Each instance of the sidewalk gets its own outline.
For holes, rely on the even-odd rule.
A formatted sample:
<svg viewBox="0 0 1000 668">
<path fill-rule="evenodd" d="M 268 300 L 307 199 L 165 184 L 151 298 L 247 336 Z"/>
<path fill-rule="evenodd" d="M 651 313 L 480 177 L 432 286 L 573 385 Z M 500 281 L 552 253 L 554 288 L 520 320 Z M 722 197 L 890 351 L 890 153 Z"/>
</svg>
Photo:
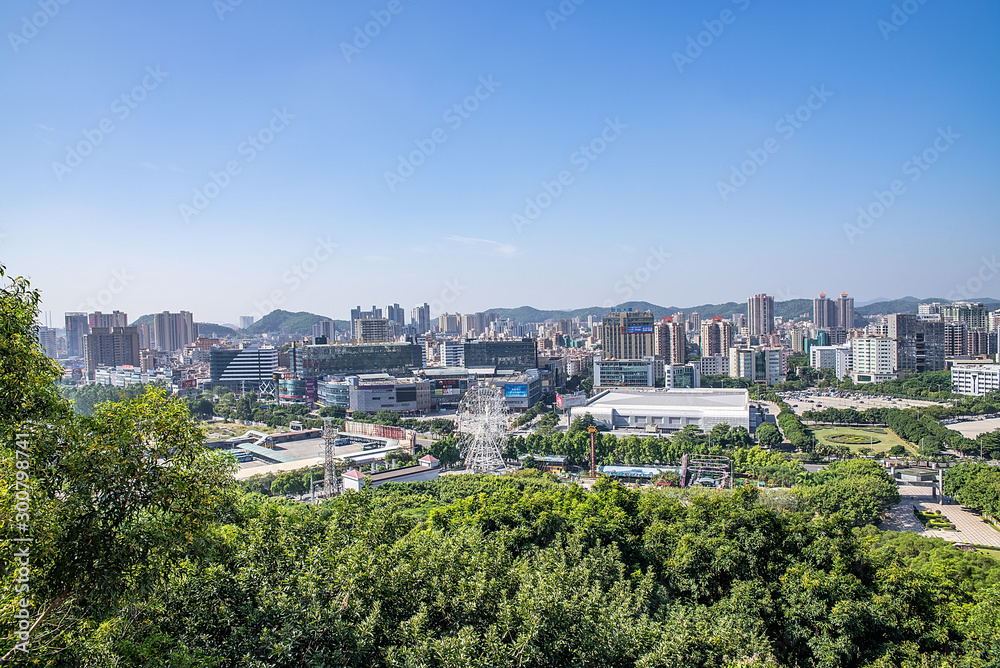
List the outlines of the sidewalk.
<svg viewBox="0 0 1000 668">
<path fill-rule="evenodd" d="M 942 538 L 951 542 L 966 542 L 995 547 L 1000 547 L 1000 532 L 974 512 L 965 509 L 958 505 L 943 505 L 920 500 L 906 499 L 888 511 L 886 519 L 879 527 L 885 530 L 900 531 L 913 531 L 925 536 Z M 938 511 L 956 526 L 957 531 L 927 530 L 913 512 L 913 507 L 926 511 Z"/>
</svg>

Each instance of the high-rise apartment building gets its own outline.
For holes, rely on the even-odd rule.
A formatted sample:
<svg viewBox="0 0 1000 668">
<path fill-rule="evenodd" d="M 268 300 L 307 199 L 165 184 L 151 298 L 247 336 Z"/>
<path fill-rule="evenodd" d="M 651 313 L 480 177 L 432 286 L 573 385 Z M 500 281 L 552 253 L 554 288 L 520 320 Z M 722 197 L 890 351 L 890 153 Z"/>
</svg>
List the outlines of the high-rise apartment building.
<svg viewBox="0 0 1000 668">
<path fill-rule="evenodd" d="M 789 336 L 792 350 L 796 353 L 800 353 L 804 352 L 804 340 L 806 337 L 802 328 L 798 327 L 794 327 L 790 332 Z"/>
<path fill-rule="evenodd" d="M 239 316 L 239 325 L 240 329 L 246 329 L 250 327 L 255 321 L 255 316 L 251 315 L 245 315 L 243 316 Z"/>
<path fill-rule="evenodd" d="M 945 357 L 958 357 L 968 355 L 968 328 L 964 323 L 954 322 L 946 322 L 943 324 L 944 342 L 944 353 Z"/>
<path fill-rule="evenodd" d="M 84 338 L 86 366 L 88 377 L 93 380 L 96 369 L 100 366 L 115 367 L 125 365 L 141 366 L 138 331 L 135 327 L 125 327 L 103 328 L 94 328 Z"/>
<path fill-rule="evenodd" d="M 182 311 L 175 313 L 165 312 L 154 314 L 152 332 L 153 344 L 157 349 L 170 352 L 180 350 L 197 339 L 197 328 L 193 320 L 192 312 Z"/>
<path fill-rule="evenodd" d="M 853 329 L 855 316 L 854 311 L 854 298 L 848 296 L 847 292 L 842 292 L 836 303 L 837 321 L 836 326 L 845 330 Z"/>
<path fill-rule="evenodd" d="M 316 322 L 312 327 L 312 336 L 314 340 L 320 337 L 325 337 L 329 343 L 334 342 L 336 333 L 335 324 L 333 320 L 328 318 L 324 318 Z"/>
<path fill-rule="evenodd" d="M 815 327 L 819 329 L 832 327 L 836 325 L 834 304 L 827 298 L 826 293 L 821 292 L 818 297 L 813 299 L 813 323 Z"/>
<path fill-rule="evenodd" d="M 65 326 L 67 346 L 67 354 L 71 357 L 83 357 L 85 352 L 84 345 L 84 337 L 90 330 L 88 317 L 86 313 L 76 312 L 65 313 Z"/>
<path fill-rule="evenodd" d="M 89 314 L 88 319 L 89 325 L 92 329 L 96 327 L 103 328 L 124 327 L 128 326 L 128 319 L 127 314 L 118 310 L 116 310 L 111 313 L 106 314 L 99 311 Z"/>
<path fill-rule="evenodd" d="M 151 349 L 154 347 L 152 333 L 152 328 L 148 322 L 143 322 L 135 324 L 135 326 L 139 335 L 139 344 L 141 350 Z"/>
<path fill-rule="evenodd" d="M 413 308 L 411 312 L 411 323 L 414 327 L 417 335 L 422 335 L 430 331 L 430 306 L 425 302 L 423 305 L 418 305 Z"/>
<path fill-rule="evenodd" d="M 403 330 L 407 323 L 405 309 L 397 303 L 386 306 L 386 316 L 395 335 L 402 334 Z"/>
<path fill-rule="evenodd" d="M 940 313 L 945 323 L 957 323 L 964 324 L 969 329 L 981 329 L 985 330 L 989 328 L 989 310 L 983 303 L 956 302 L 949 304 L 940 305 Z"/>
<path fill-rule="evenodd" d="M 40 326 L 38 329 L 38 339 L 47 357 L 55 360 L 58 356 L 58 347 L 57 342 L 56 329 L 48 327 Z"/>
<path fill-rule="evenodd" d="M 700 342 L 702 357 L 726 354 L 733 345 L 734 335 L 733 323 L 722 320 L 721 316 L 714 316 L 711 321 L 703 321 L 701 325 Z"/>
<path fill-rule="evenodd" d="M 679 319 L 676 316 L 665 318 L 654 326 L 654 339 L 653 354 L 667 364 L 676 363 L 683 364 L 686 360 L 686 330 L 687 324 L 683 318 Z"/>
<path fill-rule="evenodd" d="M 392 332 L 390 322 L 385 318 L 379 318 L 370 317 L 353 320 L 354 341 L 367 343 L 384 342 L 393 340 Z"/>
<path fill-rule="evenodd" d="M 640 359 L 654 355 L 654 318 L 652 312 L 624 311 L 614 311 L 604 317 L 601 326 L 601 339 L 604 359 Z"/>
<path fill-rule="evenodd" d="M 459 314 L 441 314 L 438 318 L 438 327 L 440 332 L 447 334 L 457 334 L 461 332 L 461 323 Z"/>
<path fill-rule="evenodd" d="M 774 304 L 773 297 L 762 293 L 754 296 L 748 299 L 748 319 L 751 337 L 769 336 L 774 329 Z"/>
<path fill-rule="evenodd" d="M 896 342 L 894 350 L 894 369 L 902 373 L 921 373 L 927 371 L 939 371 L 945 369 L 945 347 L 944 324 L 939 316 L 922 316 L 915 314 L 894 314 L 887 316 L 888 336 Z"/>
</svg>

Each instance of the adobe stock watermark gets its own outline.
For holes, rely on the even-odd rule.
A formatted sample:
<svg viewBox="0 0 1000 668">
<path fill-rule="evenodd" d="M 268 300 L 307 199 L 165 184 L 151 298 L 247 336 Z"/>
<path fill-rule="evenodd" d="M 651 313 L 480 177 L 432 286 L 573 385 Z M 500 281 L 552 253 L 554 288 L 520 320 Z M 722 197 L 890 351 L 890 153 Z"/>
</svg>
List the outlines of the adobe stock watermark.
<svg viewBox="0 0 1000 668">
<path fill-rule="evenodd" d="M 19 52 L 20 48 L 36 37 L 45 26 L 60 13 L 63 6 L 69 4 L 70 0 L 40 0 L 37 4 L 40 10 L 29 16 L 22 17 L 21 29 L 17 32 L 8 32 L 7 36 L 15 55 Z"/>
<path fill-rule="evenodd" d="M 685 67 L 691 64 L 703 54 L 705 50 L 712 46 L 723 33 L 728 25 L 733 25 L 738 15 L 732 9 L 722 9 L 717 19 L 709 19 L 701 22 L 705 29 L 692 36 L 687 36 L 687 45 L 683 53 L 676 51 L 671 55 L 679 73 L 683 73 Z M 741 11 L 745 11 L 751 4 L 751 0 L 731 0 Z"/>
<path fill-rule="evenodd" d="M 884 39 L 884 41 L 888 41 L 891 35 L 901 29 L 901 27 L 907 23 L 910 17 L 917 13 L 922 6 L 926 4 L 927 0 L 904 0 L 901 4 L 892 4 L 892 11 L 888 20 L 883 19 L 879 19 L 876 24 Z"/>
<path fill-rule="evenodd" d="M 339 247 L 329 235 L 324 238 L 318 238 L 316 245 L 304 258 L 287 269 L 281 276 L 282 283 L 287 286 L 287 291 L 283 288 L 277 288 L 271 291 L 266 300 L 258 300 L 254 302 L 255 310 L 252 314 L 256 321 L 278 308 L 284 303 L 288 294 L 296 291 L 307 281 L 318 272 L 322 265 L 328 261 Z"/>
<path fill-rule="evenodd" d="M 417 168 L 424 164 L 429 156 L 437 150 L 438 145 L 445 143 L 449 138 L 446 129 L 437 127 L 426 138 L 414 140 L 416 148 L 406 155 L 398 155 L 399 162 L 395 171 L 386 171 L 384 175 L 388 188 L 392 192 L 408 178 L 414 174 Z M 458 130 L 467 119 L 479 108 L 481 103 L 489 99 L 502 84 L 494 80 L 492 74 L 478 78 L 478 84 L 470 95 L 447 109 L 442 115 L 442 119 L 452 131 Z"/>
<path fill-rule="evenodd" d="M 857 208 L 858 216 L 855 224 L 845 223 L 843 229 L 849 243 L 854 244 L 856 239 L 870 229 L 907 190 L 907 185 L 901 178 L 891 182 L 886 190 L 873 192 L 873 199 L 868 205 Z M 961 136 L 953 132 L 950 126 L 946 129 L 938 128 L 937 135 L 930 145 L 918 154 L 914 155 L 902 165 L 901 170 L 904 176 L 908 176 L 911 183 L 915 183 L 940 159 L 941 155 L 949 150 Z"/>
<path fill-rule="evenodd" d="M 220 21 L 225 21 L 226 14 L 234 12 L 243 2 L 243 0 L 213 0 L 213 7 Z"/>
<path fill-rule="evenodd" d="M 462 285 L 457 277 L 445 281 L 437 299 L 432 300 L 429 304 L 429 312 L 432 319 L 446 313 L 449 306 L 453 304 L 463 295 L 466 290 L 466 286 Z"/>
<path fill-rule="evenodd" d="M 158 87 L 169 74 L 160 70 L 160 66 L 147 66 L 141 82 L 114 100 L 109 108 L 112 115 L 100 120 L 95 128 L 82 130 L 83 139 L 72 146 L 66 146 L 66 154 L 63 162 L 53 161 L 52 168 L 60 184 L 66 176 L 82 165 L 85 159 L 116 129 L 115 118 L 120 122 L 125 121 L 150 93 Z"/>
<path fill-rule="evenodd" d="M 748 159 L 737 165 L 731 166 L 731 172 L 728 181 L 717 181 L 716 186 L 723 202 L 745 185 L 752 176 L 756 174 L 761 167 L 768 162 L 769 158 L 780 150 L 781 144 L 777 138 L 771 136 L 763 142 L 761 147 L 747 150 Z M 785 141 L 789 140 L 812 118 L 814 113 L 823 107 L 833 94 L 824 84 L 818 87 L 812 86 L 806 101 L 792 112 L 786 114 L 775 123 L 774 128 Z"/>
<path fill-rule="evenodd" d="M 179 205 L 179 212 L 182 219 L 186 224 L 206 209 L 223 191 L 229 187 L 234 177 L 242 173 L 243 167 L 251 163 L 275 140 L 276 136 L 284 131 L 295 117 L 284 108 L 280 110 L 274 107 L 270 120 L 255 133 L 248 135 L 246 139 L 237 146 L 236 153 L 242 158 L 230 160 L 218 171 L 209 171 L 208 180 L 199 188 L 195 188 L 190 203 L 184 202 Z"/>
<path fill-rule="evenodd" d="M 645 259 L 632 271 L 624 275 L 614 284 L 614 292 L 624 298 L 617 301 L 610 299 L 604 303 L 604 308 L 610 308 L 620 303 L 629 301 L 642 286 L 650 281 L 653 275 L 665 266 L 668 260 L 672 257 L 671 253 L 665 252 L 662 246 L 656 247 L 651 246 Z"/>
<path fill-rule="evenodd" d="M 79 312 L 88 311 L 96 311 L 108 307 L 113 301 L 115 296 L 123 292 L 135 280 L 126 267 L 119 270 L 112 270 L 112 277 L 107 283 L 105 288 L 100 289 L 96 294 L 87 298 L 79 304 L 76 310 Z"/>
<path fill-rule="evenodd" d="M 383 29 L 387 28 L 393 21 L 393 17 L 398 15 L 406 8 L 401 0 L 389 0 L 384 9 L 375 10 L 370 13 L 373 20 L 366 22 L 363 27 L 359 25 L 354 27 L 354 39 L 349 42 L 341 42 L 339 46 L 347 62 L 351 63 L 354 56 L 358 55 L 371 44 L 374 39 L 381 35 Z"/>
<path fill-rule="evenodd" d="M 16 622 L 13 634 L 18 641 L 10 651 L 0 661 L 6 661 L 16 652 L 29 653 L 31 639 L 31 609 L 34 603 L 30 597 L 31 589 L 31 544 L 33 540 L 30 535 L 31 523 L 31 491 L 29 435 L 25 433 L 16 433 L 15 464 L 16 468 L 14 498 L 14 528 L 17 533 L 10 539 L 15 545 L 11 566 L 13 570 L 14 611 L 13 616 Z"/>
<path fill-rule="evenodd" d="M 563 194 L 567 188 L 575 182 L 573 170 L 565 169 L 558 172 L 552 181 L 541 181 L 541 189 L 533 196 L 526 198 L 523 211 L 511 213 L 511 220 L 517 233 L 521 233 L 524 227 L 531 224 Z M 608 147 L 619 139 L 622 133 L 628 126 L 620 121 L 619 116 L 614 119 L 606 118 L 604 127 L 599 134 L 587 143 L 582 145 L 570 155 L 569 162 L 575 168 L 577 173 L 583 173 L 606 151 Z"/>
<path fill-rule="evenodd" d="M 978 270 L 963 283 L 957 284 L 953 290 L 946 297 L 949 301 L 968 300 L 981 291 L 986 283 L 992 280 L 1000 271 L 1000 263 L 997 262 L 997 257 L 995 254 L 989 258 L 982 256 Z"/>
<path fill-rule="evenodd" d="M 549 9 L 545 13 L 545 17 L 554 32 L 560 23 L 567 21 L 569 17 L 573 15 L 578 7 L 586 2 L 586 0 L 561 0 L 558 5 L 555 11 Z"/>
</svg>

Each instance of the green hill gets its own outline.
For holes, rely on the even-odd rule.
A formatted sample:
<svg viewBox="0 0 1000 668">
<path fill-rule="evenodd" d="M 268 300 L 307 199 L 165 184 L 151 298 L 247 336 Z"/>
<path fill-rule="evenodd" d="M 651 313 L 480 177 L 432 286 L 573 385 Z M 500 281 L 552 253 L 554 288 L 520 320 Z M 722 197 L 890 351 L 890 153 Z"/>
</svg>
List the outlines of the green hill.
<svg viewBox="0 0 1000 668">
<path fill-rule="evenodd" d="M 223 325 L 212 323 L 197 323 L 199 337 L 210 338 L 225 338 L 233 336 L 237 333 L 234 329 Z"/>
<path fill-rule="evenodd" d="M 294 313 L 279 309 L 267 314 L 247 328 L 243 332 L 251 335 L 277 332 L 303 336 L 311 336 L 313 325 L 328 317 L 303 311 Z M 344 320 L 334 320 L 335 325 L 338 332 L 343 332 L 348 330 L 350 326 L 349 322 Z"/>
</svg>

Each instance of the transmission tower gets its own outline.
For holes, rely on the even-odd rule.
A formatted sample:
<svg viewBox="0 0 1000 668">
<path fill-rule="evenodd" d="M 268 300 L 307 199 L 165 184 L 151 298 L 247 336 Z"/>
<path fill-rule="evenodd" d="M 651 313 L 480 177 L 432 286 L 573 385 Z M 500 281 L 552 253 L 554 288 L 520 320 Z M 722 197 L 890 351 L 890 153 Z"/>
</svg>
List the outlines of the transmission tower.
<svg viewBox="0 0 1000 668">
<path fill-rule="evenodd" d="M 503 472 L 507 469 L 502 456 L 508 434 L 510 418 L 505 398 L 501 389 L 492 385 L 479 383 L 470 387 L 458 410 L 458 431 L 465 436 L 463 453 L 466 469 L 471 472 Z"/>
<path fill-rule="evenodd" d="M 338 438 L 338 431 L 331 418 L 324 418 L 324 424 L 322 436 L 324 440 L 324 469 L 323 492 L 326 497 L 329 498 L 333 497 L 335 473 L 334 458 L 335 442 Z"/>
</svg>

